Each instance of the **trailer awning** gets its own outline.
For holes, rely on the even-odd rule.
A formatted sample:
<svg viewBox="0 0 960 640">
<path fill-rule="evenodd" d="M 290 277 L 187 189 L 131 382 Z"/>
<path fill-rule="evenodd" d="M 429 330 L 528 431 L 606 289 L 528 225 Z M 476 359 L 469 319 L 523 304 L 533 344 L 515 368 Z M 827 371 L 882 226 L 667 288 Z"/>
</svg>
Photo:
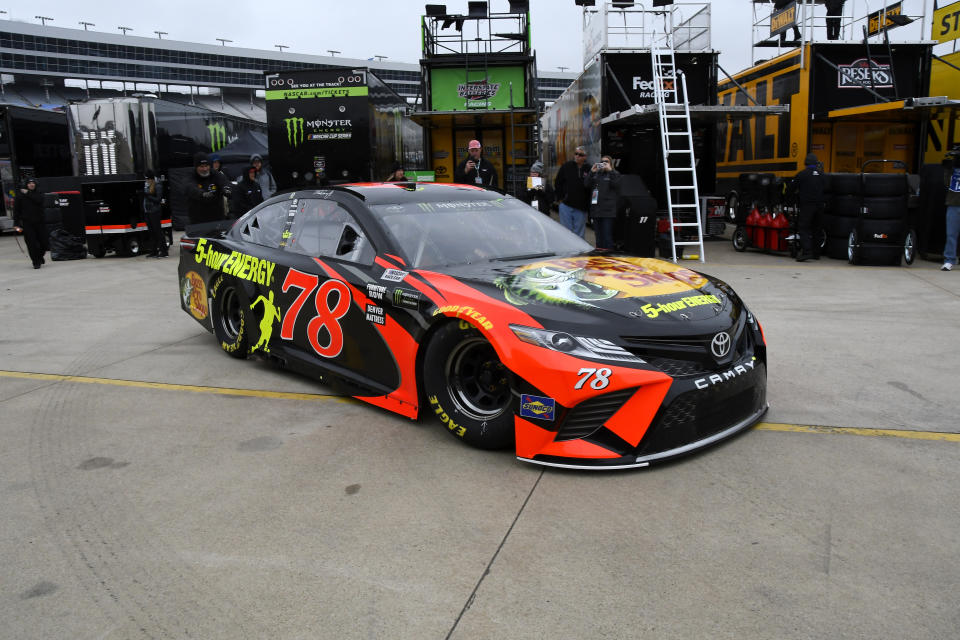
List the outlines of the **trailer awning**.
<svg viewBox="0 0 960 640">
<path fill-rule="evenodd" d="M 829 111 L 827 115 L 827 119 L 843 119 L 866 120 L 877 118 L 886 120 L 909 121 L 928 118 L 940 112 L 947 111 L 952 111 L 960 108 L 960 101 L 949 99 L 945 97 L 920 97 L 881 103 L 862 105 Z"/>
<path fill-rule="evenodd" d="M 487 127 L 510 126 L 512 117 L 514 123 L 534 119 L 538 116 L 537 109 L 525 109 L 453 111 L 425 111 L 413 112 L 409 115 L 413 121 L 423 126 L 438 128 L 448 128 L 454 126 L 472 126 Z"/>
<path fill-rule="evenodd" d="M 689 105 L 691 121 L 707 121 L 724 119 L 729 116 L 738 117 L 745 117 L 753 115 L 776 115 L 789 113 L 790 105 Z M 645 105 L 635 105 L 631 108 L 623 111 L 612 113 L 601 120 L 601 124 L 638 124 L 652 122 L 658 117 L 658 111 L 656 103 Z M 667 105 L 667 112 L 683 112 L 683 105 Z"/>
</svg>

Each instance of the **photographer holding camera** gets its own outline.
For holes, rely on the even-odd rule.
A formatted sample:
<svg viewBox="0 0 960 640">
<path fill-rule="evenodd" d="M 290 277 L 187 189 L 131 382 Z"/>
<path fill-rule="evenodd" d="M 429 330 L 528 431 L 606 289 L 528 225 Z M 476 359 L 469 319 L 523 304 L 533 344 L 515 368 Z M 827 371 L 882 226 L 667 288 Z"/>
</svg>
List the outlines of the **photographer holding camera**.
<svg viewBox="0 0 960 640">
<path fill-rule="evenodd" d="M 614 250 L 613 230 L 617 212 L 617 205 L 620 189 L 621 174 L 614 169 L 614 163 L 611 157 L 606 155 L 601 157 L 601 162 L 594 164 L 589 173 L 584 180 L 584 185 L 591 194 L 590 201 L 590 212 L 594 222 L 594 228 L 596 239 L 596 247 L 599 249 Z"/>
<path fill-rule="evenodd" d="M 454 183 L 467 184 L 498 189 L 498 177 L 494 166 L 487 160 L 482 157 L 482 144 L 477 140 L 471 140 L 468 144 L 468 156 L 457 167 L 455 171 Z"/>
</svg>

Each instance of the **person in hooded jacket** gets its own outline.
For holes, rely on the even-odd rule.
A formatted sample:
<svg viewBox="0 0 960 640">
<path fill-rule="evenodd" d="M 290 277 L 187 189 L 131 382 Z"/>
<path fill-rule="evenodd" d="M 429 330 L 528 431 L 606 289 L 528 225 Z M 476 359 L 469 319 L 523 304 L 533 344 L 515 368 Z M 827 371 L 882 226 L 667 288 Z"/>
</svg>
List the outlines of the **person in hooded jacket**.
<svg viewBox="0 0 960 640">
<path fill-rule="evenodd" d="M 231 203 L 231 217 L 238 218 L 256 206 L 264 201 L 261 186 L 256 178 L 257 170 L 255 166 L 249 166 L 244 175 L 233 188 Z"/>
<path fill-rule="evenodd" d="M 39 269 L 45 262 L 44 255 L 48 249 L 48 236 L 45 224 L 43 197 L 34 178 L 28 178 L 22 186 L 14 201 L 14 226 L 16 231 L 23 234 L 34 269 Z"/>
<path fill-rule="evenodd" d="M 584 179 L 584 185 L 591 194 L 591 207 L 590 212 L 594 222 L 596 241 L 597 249 L 614 250 L 613 229 L 617 214 L 617 207 L 620 191 L 621 174 L 614 167 L 613 159 L 607 155 L 601 157 L 601 162 L 593 165 L 590 172 Z"/>
<path fill-rule="evenodd" d="M 796 259 L 800 262 L 819 258 L 813 246 L 813 232 L 826 202 L 826 179 L 819 165 L 819 161 L 815 153 L 808 153 L 805 159 L 805 168 L 796 175 L 791 182 L 789 188 L 796 197 L 798 205 L 798 230 L 800 242 L 800 252 Z"/>
<path fill-rule="evenodd" d="M 262 196 L 264 200 L 268 199 L 276 193 L 277 189 L 277 185 L 270 169 L 264 166 L 261 154 L 253 154 L 250 158 L 250 166 L 256 167 L 257 173 L 257 182 L 260 184 Z"/>
<path fill-rule="evenodd" d="M 208 157 L 205 153 L 197 153 L 194 157 L 195 172 L 192 181 L 187 185 L 186 192 L 188 203 L 188 216 L 191 224 L 196 224 L 224 220 L 224 179 L 221 174 L 214 174 Z"/>
<path fill-rule="evenodd" d="M 146 170 L 145 177 L 143 199 L 143 209 L 148 228 L 149 234 L 152 240 L 153 248 L 148 257 L 168 257 L 168 249 L 162 226 L 162 215 L 163 185 L 157 182 L 155 172 L 151 170 Z"/>
<path fill-rule="evenodd" d="M 550 208 L 553 203 L 553 191 L 543 176 L 544 166 L 542 162 L 538 160 L 531 165 L 529 174 L 530 180 L 527 182 L 533 187 L 525 190 L 521 196 L 521 200 L 527 204 L 530 205 L 546 215 L 550 216 Z"/>
</svg>

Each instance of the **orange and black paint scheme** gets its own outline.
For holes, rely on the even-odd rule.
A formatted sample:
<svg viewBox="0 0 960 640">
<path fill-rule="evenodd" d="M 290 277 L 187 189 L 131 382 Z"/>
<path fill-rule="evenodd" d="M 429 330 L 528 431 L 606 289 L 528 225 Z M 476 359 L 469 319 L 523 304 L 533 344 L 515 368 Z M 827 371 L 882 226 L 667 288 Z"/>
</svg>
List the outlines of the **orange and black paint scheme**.
<svg viewBox="0 0 960 640">
<path fill-rule="evenodd" d="M 413 419 L 425 414 L 439 421 L 452 435 L 481 448 L 513 446 L 520 460 L 551 466 L 591 469 L 638 468 L 704 447 L 754 425 L 766 411 L 766 347 L 760 324 L 728 284 L 665 261 L 592 251 L 578 254 L 519 256 L 514 259 L 418 268 L 382 224 L 373 205 L 494 201 L 514 208 L 527 206 L 494 192 L 461 185 L 390 183 L 353 185 L 279 195 L 243 216 L 226 233 L 188 231 L 182 239 L 179 271 L 182 308 L 214 334 L 227 354 L 242 358 L 254 354 L 333 385 L 359 399 Z M 293 220 L 332 205 L 351 213 L 349 243 L 313 252 L 294 247 Z M 252 225 L 267 226 L 277 226 L 259 239 Z M 361 249 L 353 237 L 359 232 L 366 242 Z"/>
</svg>

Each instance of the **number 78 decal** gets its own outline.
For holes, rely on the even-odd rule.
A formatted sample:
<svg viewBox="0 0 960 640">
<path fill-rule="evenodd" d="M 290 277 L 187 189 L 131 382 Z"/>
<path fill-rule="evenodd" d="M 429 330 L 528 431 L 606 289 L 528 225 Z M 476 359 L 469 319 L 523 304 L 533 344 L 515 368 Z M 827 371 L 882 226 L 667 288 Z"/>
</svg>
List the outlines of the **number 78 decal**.
<svg viewBox="0 0 960 640">
<path fill-rule="evenodd" d="M 582 376 L 575 386 L 576 390 L 582 389 L 585 383 L 592 378 L 590 382 L 590 387 L 596 390 L 601 390 L 605 388 L 609 385 L 609 379 L 612 374 L 612 370 L 608 368 L 581 368 L 578 372 L 577 376 Z"/>
<path fill-rule="evenodd" d="M 307 325 L 307 336 L 314 351 L 322 357 L 333 358 L 339 355 L 343 346 L 343 331 L 339 321 L 349 310 L 351 299 L 350 291 L 343 281 L 330 279 L 319 285 L 319 275 L 303 273 L 295 269 L 289 269 L 282 286 L 282 291 L 287 292 L 291 287 L 301 290 L 285 314 L 281 326 L 281 339 L 292 340 L 296 321 L 302 308 L 309 297 L 316 290 L 314 301 L 316 315 L 312 316 Z M 320 345 L 319 334 L 322 328 L 326 328 L 329 338 L 327 345 Z M 334 291 L 338 292 L 336 303 L 332 308 L 329 304 L 329 294 Z"/>
</svg>

